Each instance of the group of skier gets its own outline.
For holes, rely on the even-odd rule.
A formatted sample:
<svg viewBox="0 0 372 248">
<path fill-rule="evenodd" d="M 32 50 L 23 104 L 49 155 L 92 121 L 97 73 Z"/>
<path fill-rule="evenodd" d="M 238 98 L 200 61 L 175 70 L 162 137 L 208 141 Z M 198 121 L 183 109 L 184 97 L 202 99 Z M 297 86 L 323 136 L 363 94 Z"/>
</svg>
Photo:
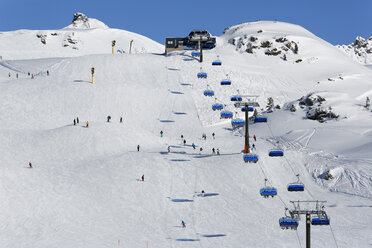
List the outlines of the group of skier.
<svg viewBox="0 0 372 248">
<path fill-rule="evenodd" d="M 27 74 L 29 77 L 31 75 L 31 79 L 34 79 L 34 74 L 32 74 L 29 72 Z M 11 73 L 9 71 L 8 75 L 9 79 L 11 77 Z M 47 76 L 49 76 L 49 70 L 46 71 Z M 17 72 L 15 75 L 16 75 L 16 78 L 20 77 L 19 76 Z"/>
<path fill-rule="evenodd" d="M 79 125 L 79 117 L 77 117 L 77 118 L 73 120 L 73 124 L 75 127 L 78 123 Z M 110 122 L 111 118 L 111 116 L 107 116 L 107 122 Z M 86 123 L 85 127 L 89 127 L 89 121 L 86 121 L 85 125 Z M 123 118 L 121 117 L 120 116 L 119 122 L 121 123 L 123 122 Z"/>
</svg>

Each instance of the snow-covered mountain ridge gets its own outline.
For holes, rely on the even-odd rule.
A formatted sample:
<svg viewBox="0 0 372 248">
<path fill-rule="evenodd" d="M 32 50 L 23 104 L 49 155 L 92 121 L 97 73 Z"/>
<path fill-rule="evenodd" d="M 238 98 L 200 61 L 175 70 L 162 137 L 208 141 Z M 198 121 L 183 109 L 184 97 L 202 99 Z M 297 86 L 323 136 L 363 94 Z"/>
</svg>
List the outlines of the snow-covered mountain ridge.
<svg viewBox="0 0 372 248">
<path fill-rule="evenodd" d="M 311 226 L 312 247 L 370 247 L 372 227 L 372 156 L 372 112 L 364 107 L 366 97 L 372 97 L 372 71 L 357 63 L 333 46 L 296 25 L 278 22 L 258 22 L 235 25 L 236 31 L 226 32 L 218 38 L 217 48 L 203 52 L 205 61 L 201 63 L 188 51 L 171 53 L 167 56 L 149 53 L 127 54 L 111 54 L 111 49 L 99 54 L 55 58 L 36 49 L 34 57 L 49 56 L 42 59 L 0 60 L 0 196 L 1 226 L 0 247 L 38 248 L 167 247 L 270 248 L 305 247 L 305 219 L 301 218 L 297 231 L 280 229 L 278 220 L 285 215 L 285 208 L 294 208 L 289 201 L 326 200 L 325 209 L 331 220 L 331 226 Z M 254 95 L 260 106 L 255 110 L 269 119 L 267 123 L 249 122 L 250 144 L 254 143 L 259 160 L 255 165 L 243 163 L 244 131 L 241 127 L 232 129 L 231 119 L 220 119 L 221 111 L 212 111 L 211 104 L 220 103 L 238 119 L 245 113 L 234 107 L 230 97 L 236 95 Z M 298 54 L 288 50 L 287 59 L 266 55 L 263 48 L 247 53 L 228 41 L 257 35 L 259 43 L 269 41 L 279 47 L 281 36 L 298 44 Z M 267 199 L 260 196 L 260 189 L 265 186 L 265 181 L 278 190 L 278 195 Z M 304 192 L 288 192 L 287 185 L 297 181 L 296 174 L 305 186 Z M 285 157 L 269 157 L 270 149 L 283 149 Z M 199 70 L 207 73 L 207 79 L 197 79 Z M 204 96 L 205 89 L 213 90 L 214 97 Z M 231 85 L 220 85 L 225 78 L 231 79 Z M 333 118 L 322 110 L 332 111 L 339 118 Z M 211 66 L 218 56 L 222 66 Z M 95 68 L 94 85 L 91 80 L 91 67 Z M 87 28 L 83 33 L 100 30 Z M 322 113 L 321 120 L 311 120 Z M 181 224 L 182 219 L 187 223 L 184 229 Z"/>
<path fill-rule="evenodd" d="M 354 60 L 364 65 L 371 65 L 372 63 L 372 37 L 365 39 L 362 37 L 358 36 L 354 42 L 348 45 L 339 45 L 335 46 L 337 47 L 344 52 Z"/>
<path fill-rule="evenodd" d="M 20 30 L 0 33 L 0 55 L 4 60 L 21 59 L 29 59 L 55 57 L 70 57 L 93 54 L 102 54 L 111 52 L 111 44 L 112 40 L 116 40 L 115 52 L 124 53 L 160 53 L 164 52 L 164 46 L 144 36 L 131 32 L 123 30 L 110 28 L 99 20 L 93 18 L 89 18 L 81 13 L 75 13 L 72 23 L 66 27 L 58 30 Z"/>
</svg>

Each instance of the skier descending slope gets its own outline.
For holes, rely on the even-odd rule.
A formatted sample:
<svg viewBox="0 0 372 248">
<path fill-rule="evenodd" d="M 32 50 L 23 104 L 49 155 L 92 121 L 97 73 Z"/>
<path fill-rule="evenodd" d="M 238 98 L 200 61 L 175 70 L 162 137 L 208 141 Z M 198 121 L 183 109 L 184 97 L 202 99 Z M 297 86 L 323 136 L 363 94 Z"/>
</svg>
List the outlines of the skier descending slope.
<svg viewBox="0 0 372 248">
<path fill-rule="evenodd" d="M 183 228 L 186 228 L 186 224 L 182 219 L 181 224 Z"/>
<path fill-rule="evenodd" d="M 140 147 L 140 145 L 137 145 L 137 150 L 139 153 Z"/>
</svg>

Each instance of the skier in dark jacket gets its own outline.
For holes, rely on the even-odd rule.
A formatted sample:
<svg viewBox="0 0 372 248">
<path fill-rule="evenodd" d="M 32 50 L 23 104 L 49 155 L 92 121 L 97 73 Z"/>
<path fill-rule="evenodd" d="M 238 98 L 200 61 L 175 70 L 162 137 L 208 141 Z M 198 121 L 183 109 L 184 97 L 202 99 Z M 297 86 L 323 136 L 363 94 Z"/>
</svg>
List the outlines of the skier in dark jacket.
<svg viewBox="0 0 372 248">
<path fill-rule="evenodd" d="M 140 145 L 137 145 L 137 151 L 141 150 L 140 149 Z"/>
<path fill-rule="evenodd" d="M 141 178 L 142 181 L 144 181 L 144 173 Z"/>
<path fill-rule="evenodd" d="M 74 118 L 73 123 L 75 127 L 76 124 L 76 120 Z"/>
<path fill-rule="evenodd" d="M 161 129 L 160 134 L 160 136 L 163 137 L 163 131 Z"/>
</svg>

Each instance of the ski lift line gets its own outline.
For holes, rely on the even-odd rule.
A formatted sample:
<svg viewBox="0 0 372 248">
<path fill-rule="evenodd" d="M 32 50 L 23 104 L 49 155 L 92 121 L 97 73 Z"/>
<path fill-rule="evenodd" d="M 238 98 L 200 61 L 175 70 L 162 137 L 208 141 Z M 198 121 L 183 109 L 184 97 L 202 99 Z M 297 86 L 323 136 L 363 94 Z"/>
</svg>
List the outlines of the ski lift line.
<svg viewBox="0 0 372 248">
<path fill-rule="evenodd" d="M 298 242 L 299 242 L 300 248 L 302 248 L 302 246 L 298 233 L 297 229 L 295 230 L 296 232 L 296 234 Z"/>
<path fill-rule="evenodd" d="M 329 226 L 333 237 L 335 243 L 337 248 L 339 247 L 337 241 L 335 237 L 334 232 L 331 226 L 331 224 L 327 225 Z"/>
</svg>

